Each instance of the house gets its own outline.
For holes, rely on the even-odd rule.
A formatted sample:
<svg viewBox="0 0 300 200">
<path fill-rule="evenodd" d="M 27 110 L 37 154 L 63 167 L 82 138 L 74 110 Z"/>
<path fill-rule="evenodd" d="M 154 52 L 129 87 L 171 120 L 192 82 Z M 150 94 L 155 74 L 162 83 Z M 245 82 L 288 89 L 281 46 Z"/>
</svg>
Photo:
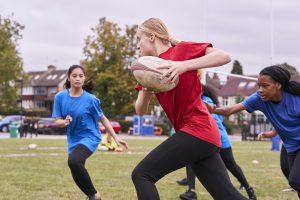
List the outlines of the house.
<svg viewBox="0 0 300 200">
<path fill-rule="evenodd" d="M 65 82 L 67 78 L 67 70 L 57 70 L 55 66 L 49 65 L 45 71 L 41 71 L 27 72 L 28 80 L 23 84 L 22 93 L 22 105 L 25 110 L 43 110 L 52 111 L 54 97 L 56 93 L 62 90 Z"/>
</svg>

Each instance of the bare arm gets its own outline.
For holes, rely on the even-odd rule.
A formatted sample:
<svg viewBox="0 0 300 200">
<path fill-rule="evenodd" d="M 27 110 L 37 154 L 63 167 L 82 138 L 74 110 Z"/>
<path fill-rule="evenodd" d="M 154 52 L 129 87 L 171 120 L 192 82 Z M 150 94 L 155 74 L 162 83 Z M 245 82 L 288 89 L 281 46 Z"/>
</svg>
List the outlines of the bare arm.
<svg viewBox="0 0 300 200">
<path fill-rule="evenodd" d="M 228 116 L 235 113 L 239 112 L 246 109 L 244 105 L 241 103 L 236 104 L 231 106 L 226 107 L 214 108 L 209 108 L 210 112 L 217 114 Z"/>
<path fill-rule="evenodd" d="M 111 135 L 116 142 L 119 147 L 120 143 L 124 145 L 127 149 L 128 147 L 128 146 L 126 142 L 118 138 L 108 119 L 107 120 L 106 116 L 103 115 L 103 116 L 100 120 L 103 125 L 104 126 L 107 133 Z"/>
<path fill-rule="evenodd" d="M 276 136 L 277 135 L 277 131 L 274 129 L 271 131 L 261 133 L 257 136 L 259 140 L 263 138 L 271 138 Z"/>
<path fill-rule="evenodd" d="M 165 77 L 165 81 L 175 81 L 178 77 L 181 74 L 187 71 L 190 71 L 205 68 L 216 67 L 221 66 L 230 62 L 231 60 L 229 54 L 221 50 L 210 47 L 209 46 L 206 50 L 205 55 L 201 57 L 189 60 L 181 61 L 176 61 L 170 62 L 170 64 L 169 65 L 158 67 L 161 69 L 169 69 L 162 75 Z"/>
<path fill-rule="evenodd" d="M 150 102 L 153 95 L 153 93 L 145 91 L 146 90 L 141 90 L 140 92 L 139 90 L 137 101 L 136 99 L 135 105 L 135 109 L 137 114 L 139 115 L 143 115 L 147 113 L 148 107 Z"/>
<path fill-rule="evenodd" d="M 185 62 L 185 66 L 188 66 L 188 71 L 200 69 L 204 68 L 208 68 L 221 66 L 230 62 L 231 60 L 230 55 L 226 52 L 222 50 L 213 48 L 211 47 L 209 47 L 206 49 L 205 56 L 200 57 L 195 59 L 184 61 Z"/>
</svg>

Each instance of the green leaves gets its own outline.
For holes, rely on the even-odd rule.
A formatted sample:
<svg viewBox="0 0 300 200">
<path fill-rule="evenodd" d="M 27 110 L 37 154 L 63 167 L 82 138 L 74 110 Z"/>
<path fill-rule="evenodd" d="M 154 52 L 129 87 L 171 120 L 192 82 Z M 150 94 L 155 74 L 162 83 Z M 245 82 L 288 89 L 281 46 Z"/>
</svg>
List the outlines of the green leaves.
<svg viewBox="0 0 300 200">
<path fill-rule="evenodd" d="M 101 101 L 102 108 L 105 114 L 109 117 L 114 117 L 117 115 L 134 114 L 134 101 L 137 94 L 134 89 L 136 83 L 128 68 L 132 61 L 137 56 L 136 38 L 135 34 L 137 27 L 136 25 L 132 26 L 127 26 L 124 30 L 114 23 L 106 20 L 106 18 L 101 18 L 96 26 L 91 29 L 93 33 L 89 36 L 87 36 L 83 50 L 85 57 L 86 58 L 80 62 L 87 70 L 88 79 L 92 79 L 95 86 L 94 93 Z"/>
<path fill-rule="evenodd" d="M 0 15 L 0 113 L 5 114 L 11 112 L 15 112 L 17 109 L 17 88 L 16 90 L 17 85 L 10 83 L 14 83 L 14 81 L 21 77 L 22 71 L 22 60 L 17 49 L 17 41 L 22 38 L 21 32 L 25 27 L 19 24 L 19 23 L 14 21 L 9 18 L 4 18 Z"/>
</svg>

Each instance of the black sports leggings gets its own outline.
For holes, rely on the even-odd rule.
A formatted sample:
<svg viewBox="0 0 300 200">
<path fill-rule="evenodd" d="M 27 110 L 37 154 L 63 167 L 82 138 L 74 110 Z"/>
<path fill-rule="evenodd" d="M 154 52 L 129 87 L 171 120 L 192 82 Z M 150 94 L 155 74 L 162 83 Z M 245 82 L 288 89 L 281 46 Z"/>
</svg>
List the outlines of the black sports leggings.
<svg viewBox="0 0 300 200">
<path fill-rule="evenodd" d="M 215 200 L 242 200 L 246 199 L 235 189 L 231 182 L 224 164 L 218 152 L 219 150 L 216 146 L 183 132 L 179 132 L 166 140 L 149 153 L 135 168 L 132 173 L 132 179 L 136 189 L 138 198 L 140 200 L 160 200 L 159 195 L 155 185 L 156 182 L 167 174 L 185 166 L 190 165 L 198 178 L 202 184 Z"/>
<path fill-rule="evenodd" d="M 282 145 L 280 155 L 280 164 L 282 172 L 288 181 L 290 172 L 288 158 L 287 152 L 283 144 Z"/>
<path fill-rule="evenodd" d="M 233 156 L 232 149 L 230 146 L 229 148 L 225 148 L 220 150 L 220 155 L 227 169 L 236 177 L 243 187 L 247 188 L 246 189 L 250 187 L 243 173 L 243 172 L 239 166 L 235 161 L 234 157 Z M 192 170 L 190 166 L 188 166 L 186 167 L 188 183 L 189 189 L 195 189 L 195 175 Z"/>
<path fill-rule="evenodd" d="M 92 155 L 92 152 L 85 146 L 79 143 L 69 156 L 68 159 L 68 164 L 72 174 L 74 180 L 77 185 L 87 196 L 91 196 L 97 193 L 97 192 L 94 187 L 90 177 L 85 167 L 85 162 L 88 157 Z"/>
<path fill-rule="evenodd" d="M 298 192 L 299 199 L 300 197 L 300 161 L 300 149 L 294 152 L 288 153 L 288 160 L 290 172 L 288 180 L 291 187 Z"/>
</svg>

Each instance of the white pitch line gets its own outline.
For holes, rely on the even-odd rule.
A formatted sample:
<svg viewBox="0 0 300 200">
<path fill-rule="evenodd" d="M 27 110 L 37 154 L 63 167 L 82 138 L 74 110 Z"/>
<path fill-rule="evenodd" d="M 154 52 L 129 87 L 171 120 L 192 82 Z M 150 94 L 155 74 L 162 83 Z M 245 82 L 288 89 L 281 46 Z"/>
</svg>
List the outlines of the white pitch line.
<svg viewBox="0 0 300 200">
<path fill-rule="evenodd" d="M 49 154 L 40 154 L 32 153 L 30 154 L 4 154 L 0 155 L 0 158 L 8 158 L 23 157 L 36 157 L 51 156 L 60 156 L 64 154 L 51 153 Z"/>
</svg>

